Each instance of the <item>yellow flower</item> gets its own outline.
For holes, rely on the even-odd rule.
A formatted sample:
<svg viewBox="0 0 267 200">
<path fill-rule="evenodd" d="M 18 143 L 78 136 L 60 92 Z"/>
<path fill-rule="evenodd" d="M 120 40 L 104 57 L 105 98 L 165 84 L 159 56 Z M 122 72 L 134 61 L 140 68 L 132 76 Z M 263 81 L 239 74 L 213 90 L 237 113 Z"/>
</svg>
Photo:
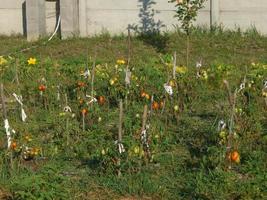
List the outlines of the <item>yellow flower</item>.
<svg viewBox="0 0 267 200">
<path fill-rule="evenodd" d="M 28 134 L 27 136 L 26 134 L 25 139 L 27 142 L 31 142 L 32 140 L 32 139 Z"/>
<path fill-rule="evenodd" d="M 226 139 L 226 132 L 225 131 L 221 131 L 219 134 L 220 138 L 225 139 Z"/>
<path fill-rule="evenodd" d="M 134 152 L 135 154 L 139 154 L 140 153 L 140 149 L 137 145 L 135 148 L 134 146 Z"/>
<path fill-rule="evenodd" d="M 28 61 L 28 65 L 35 65 L 37 61 L 36 58 L 29 58 Z"/>
<path fill-rule="evenodd" d="M 202 73 L 202 78 L 205 80 L 209 79 L 208 78 L 207 70 L 206 72 L 205 69 Z"/>
<path fill-rule="evenodd" d="M 176 67 L 176 72 L 180 74 L 185 74 L 187 71 L 187 67 L 183 66 L 181 66 L 177 67 L 179 66 Z"/>
<path fill-rule="evenodd" d="M 114 79 L 110 79 L 109 82 L 110 85 L 113 85 L 115 83 Z"/>
<path fill-rule="evenodd" d="M 61 112 L 60 114 L 59 112 L 59 116 L 65 116 L 67 114 L 65 112 Z"/>
<path fill-rule="evenodd" d="M 0 65 L 3 65 L 7 63 L 7 60 L 2 56 L 0 56 Z"/>
<path fill-rule="evenodd" d="M 267 98 L 267 92 L 264 92 L 263 90 L 262 95 L 263 97 Z"/>
<path fill-rule="evenodd" d="M 125 60 L 121 59 L 118 59 L 117 62 L 118 65 L 124 65 L 126 63 Z"/>
</svg>

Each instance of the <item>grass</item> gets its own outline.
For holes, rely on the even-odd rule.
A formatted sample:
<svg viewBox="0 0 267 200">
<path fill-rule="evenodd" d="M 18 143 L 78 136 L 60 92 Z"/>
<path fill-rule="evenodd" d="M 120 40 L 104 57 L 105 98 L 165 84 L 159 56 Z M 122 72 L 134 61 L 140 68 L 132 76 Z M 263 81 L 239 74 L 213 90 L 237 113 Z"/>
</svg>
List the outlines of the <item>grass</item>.
<svg viewBox="0 0 267 200">
<path fill-rule="evenodd" d="M 123 143 L 127 151 L 120 156 L 114 143 L 117 138 L 119 113 L 118 106 L 118 99 L 125 99 L 126 89 L 124 85 L 124 65 L 114 68 L 117 59 L 126 59 L 128 55 L 127 38 L 122 35 L 112 37 L 107 34 L 90 38 L 75 38 L 61 41 L 57 39 L 45 44 L 45 39 L 34 43 L 28 43 L 20 36 L 8 37 L 0 36 L 0 54 L 9 61 L 0 68 L 1 81 L 5 87 L 5 95 L 10 101 L 12 92 L 22 93 L 28 117 L 26 124 L 20 121 L 19 107 L 14 103 L 8 103 L 8 116 L 11 126 L 18 132 L 13 136 L 19 146 L 37 147 L 41 150 L 35 158 L 29 161 L 22 160 L 19 147 L 12 152 L 13 163 L 9 164 L 11 151 L 6 151 L 6 139 L 4 127 L 0 127 L 1 148 L 0 197 L 14 199 L 163 199 L 266 199 L 267 183 L 266 169 L 267 141 L 266 105 L 262 96 L 262 83 L 267 77 L 267 38 L 254 31 L 249 31 L 245 33 L 215 29 L 211 32 L 204 29 L 196 28 L 191 35 L 190 56 L 190 64 L 186 73 L 176 74 L 173 98 L 164 95 L 163 85 L 173 69 L 164 63 L 171 63 L 172 52 L 177 51 L 177 66 L 184 65 L 186 61 L 186 36 L 180 31 L 158 35 L 133 37 L 131 47 L 131 67 L 134 67 L 133 73 L 138 79 L 132 80 L 127 108 L 124 103 Z M 140 96 L 141 90 L 154 96 L 156 102 L 166 101 L 165 113 L 155 109 L 149 119 L 149 138 L 153 159 L 148 159 L 142 152 L 139 138 L 142 122 L 143 106 L 151 103 Z M 231 93 L 239 85 L 246 76 L 246 89 L 238 95 L 236 108 L 243 110 L 235 112 L 234 131 L 238 134 L 233 138 L 222 138 L 217 129 L 218 122 L 222 119 L 228 124 L 226 132 L 228 132 L 231 112 L 223 80 L 229 81 Z M 96 62 L 97 66 L 95 85 L 96 96 L 104 96 L 106 100 L 104 105 L 97 104 L 91 108 L 80 102 L 91 89 L 90 80 L 83 79 L 78 73 L 85 68 L 87 49 L 90 56 L 89 67 L 93 64 L 93 58 L 96 51 Z M 232 149 L 239 152 L 241 159 L 239 164 L 229 163 L 226 150 L 227 140 L 232 140 Z M 203 63 L 203 70 L 209 75 L 206 80 L 202 74 L 200 78 L 196 78 L 195 62 L 201 59 Z M 64 94 L 68 94 L 68 103 L 75 114 L 74 119 L 68 114 L 62 114 L 65 105 Z M 87 108 L 89 112 L 85 119 L 85 131 L 82 130 L 82 119 L 80 113 L 81 108 Z M 32 66 L 26 65 L 29 57 L 37 57 L 37 65 Z M 45 84 L 48 88 L 41 97 L 38 91 L 39 84 Z M 56 86 L 60 86 L 61 99 L 56 101 L 57 91 Z M 17 66 L 20 84 L 14 81 L 16 67 Z M 77 81 L 83 81 L 87 85 L 83 88 L 77 87 Z M 25 139 L 26 134 L 31 137 L 31 141 Z M 114 86 L 109 83 L 116 78 Z M 178 111 L 173 110 L 175 105 L 179 107 Z M 121 170 L 122 176 L 116 174 Z M 47 82 L 41 81 L 44 76 Z"/>
</svg>

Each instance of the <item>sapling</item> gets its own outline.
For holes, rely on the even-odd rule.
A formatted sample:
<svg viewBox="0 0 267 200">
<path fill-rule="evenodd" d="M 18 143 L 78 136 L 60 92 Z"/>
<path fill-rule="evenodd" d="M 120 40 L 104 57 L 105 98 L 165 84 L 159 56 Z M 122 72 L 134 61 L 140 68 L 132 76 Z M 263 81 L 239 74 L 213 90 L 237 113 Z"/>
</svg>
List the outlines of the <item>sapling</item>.
<svg viewBox="0 0 267 200">
<path fill-rule="evenodd" d="M 186 59 L 187 66 L 188 68 L 189 62 L 189 58 L 190 38 L 191 30 L 193 25 L 193 21 L 195 21 L 199 10 L 204 7 L 204 3 L 208 0 L 171 0 L 168 2 L 175 3 L 176 11 L 175 17 L 181 22 L 181 27 L 184 31 L 186 33 L 187 39 Z"/>
<path fill-rule="evenodd" d="M 237 98 L 238 91 L 237 87 L 234 92 L 235 93 L 232 93 L 228 82 L 227 80 L 224 80 L 224 83 L 228 92 L 228 97 L 230 112 L 229 132 L 229 134 L 227 138 L 226 153 L 226 154 L 230 156 L 229 162 L 230 161 L 228 168 L 231 169 L 232 159 L 231 161 L 231 156 L 233 148 L 234 133 L 233 128 L 234 130 L 235 120 L 235 114 Z"/>
</svg>

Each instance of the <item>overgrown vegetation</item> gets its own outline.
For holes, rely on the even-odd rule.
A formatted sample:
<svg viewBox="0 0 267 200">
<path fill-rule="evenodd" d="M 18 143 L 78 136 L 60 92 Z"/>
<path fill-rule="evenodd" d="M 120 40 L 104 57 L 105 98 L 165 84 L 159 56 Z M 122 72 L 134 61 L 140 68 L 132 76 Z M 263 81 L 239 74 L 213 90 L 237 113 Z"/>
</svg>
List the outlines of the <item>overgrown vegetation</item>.
<svg viewBox="0 0 267 200">
<path fill-rule="evenodd" d="M 267 38 L 254 32 L 225 31 L 219 28 L 209 31 L 204 29 L 194 28 L 191 34 L 191 49 L 188 67 L 184 66 L 186 62 L 186 34 L 178 32 L 157 37 L 164 42 L 160 50 L 155 42 L 150 45 L 138 38 L 132 38 L 129 46 L 127 37 L 122 36 L 112 37 L 106 34 L 101 36 L 83 39 L 78 38 L 63 41 L 55 40 L 44 46 L 42 41 L 32 44 L 26 43 L 23 38 L 15 37 L 11 38 L 1 37 L 0 59 L 0 74 L 4 89 L 5 103 L 10 127 L 16 131 L 12 136 L 11 146 L 7 150 L 7 138 L 3 122 L 0 131 L 0 144 L 1 150 L 0 195 L 4 199 L 224 199 L 266 199 L 267 183 L 266 165 L 267 151 L 267 100 L 266 88 L 267 72 Z M 27 116 L 25 123 L 21 119 L 21 106 L 16 101 L 12 93 L 23 96 L 23 107 Z M 130 83 L 125 83 L 125 72 L 129 55 L 130 45 Z M 122 130 L 122 138 L 119 140 L 120 102 L 123 101 Z M 177 52 L 176 65 L 173 58 L 173 51 Z M 22 51 L 20 50 L 35 45 L 37 47 Z M 1 100 L 1 112 L 4 105 Z M 174 93 L 169 92 L 170 86 Z M 96 103 L 91 97 L 96 97 Z M 145 118 L 146 106 L 148 112 Z"/>
</svg>

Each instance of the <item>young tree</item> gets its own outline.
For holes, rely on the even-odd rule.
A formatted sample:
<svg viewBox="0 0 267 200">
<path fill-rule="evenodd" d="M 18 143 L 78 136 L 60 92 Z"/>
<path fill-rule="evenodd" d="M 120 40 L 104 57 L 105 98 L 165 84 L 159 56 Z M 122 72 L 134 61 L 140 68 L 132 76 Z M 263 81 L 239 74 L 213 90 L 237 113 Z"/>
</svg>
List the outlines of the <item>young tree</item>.
<svg viewBox="0 0 267 200">
<path fill-rule="evenodd" d="M 181 27 L 185 32 L 187 36 L 187 67 L 189 63 L 189 38 L 191 30 L 193 23 L 196 19 L 199 9 L 203 8 L 206 0 L 171 0 L 168 2 L 175 3 L 176 11 L 175 17 L 181 22 Z"/>
</svg>

